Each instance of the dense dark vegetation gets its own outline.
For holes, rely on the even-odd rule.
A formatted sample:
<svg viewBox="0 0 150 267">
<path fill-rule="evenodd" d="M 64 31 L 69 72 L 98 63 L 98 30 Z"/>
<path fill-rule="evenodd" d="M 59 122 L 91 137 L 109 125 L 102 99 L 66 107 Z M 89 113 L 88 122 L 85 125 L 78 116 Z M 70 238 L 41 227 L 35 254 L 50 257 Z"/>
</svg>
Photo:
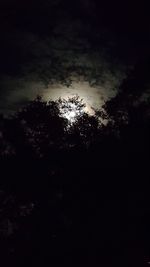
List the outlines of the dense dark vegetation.
<svg viewBox="0 0 150 267">
<path fill-rule="evenodd" d="M 149 225 L 149 151 L 150 113 L 148 93 L 148 68 L 149 64 L 140 62 L 123 82 L 118 91 L 117 96 L 106 103 L 101 110 L 97 110 L 94 115 L 88 115 L 83 111 L 84 105 L 80 99 L 74 98 L 67 101 L 64 100 L 45 102 L 39 96 L 13 115 L 7 118 L 1 114 L 0 121 L 0 164 L 1 168 L 0 189 L 0 226 L 1 258 L 7 267 L 10 263 L 14 266 L 35 266 L 39 263 L 43 266 L 59 265 L 67 264 L 88 265 L 102 264 L 102 266 L 142 266 L 145 257 L 149 257 L 149 240 L 150 236 Z M 71 101 L 75 104 L 79 111 L 75 121 L 71 123 L 61 115 L 62 109 L 69 109 Z"/>
</svg>

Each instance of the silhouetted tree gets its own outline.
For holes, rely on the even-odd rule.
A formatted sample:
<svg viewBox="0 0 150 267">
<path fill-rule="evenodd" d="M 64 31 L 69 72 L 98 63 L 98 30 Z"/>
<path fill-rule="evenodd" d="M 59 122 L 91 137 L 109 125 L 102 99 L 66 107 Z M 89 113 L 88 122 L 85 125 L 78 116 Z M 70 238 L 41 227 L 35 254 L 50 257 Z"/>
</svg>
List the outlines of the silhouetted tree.
<svg viewBox="0 0 150 267">
<path fill-rule="evenodd" d="M 120 148 L 122 148 L 122 155 L 126 158 L 130 159 L 130 166 L 134 166 L 138 164 L 140 166 L 147 165 L 149 160 L 148 152 L 149 148 L 149 125 L 150 121 L 149 100 L 149 86 L 150 82 L 149 77 L 149 60 L 147 60 L 142 62 L 138 62 L 134 69 L 130 73 L 120 86 L 117 96 L 113 98 L 104 105 L 104 109 L 109 119 L 108 120 L 109 122 L 107 126 L 109 130 L 108 133 L 115 133 L 120 139 Z"/>
<path fill-rule="evenodd" d="M 128 216 L 128 204 L 134 206 L 134 197 L 139 202 L 139 195 L 134 192 L 129 204 L 127 194 L 131 195 L 130 191 L 133 183 L 135 191 L 139 190 L 142 200 L 141 205 L 144 206 L 142 183 L 138 186 L 137 177 L 139 173 L 139 165 L 144 166 L 143 161 L 148 165 L 149 135 L 150 124 L 149 115 L 149 106 L 148 101 L 142 101 L 133 105 L 121 96 L 121 90 L 117 97 L 107 102 L 101 110 L 96 111 L 94 116 L 84 112 L 85 104 L 78 97 L 62 100 L 45 102 L 39 96 L 28 104 L 14 115 L 8 118 L 1 116 L 0 121 L 0 160 L 1 166 L 0 195 L 1 199 L 0 214 L 0 233 L 5 244 L 3 251 L 4 258 L 9 255 L 8 261 L 20 262 L 24 257 L 26 263 L 34 258 L 34 262 L 43 261 L 43 256 L 48 263 L 56 262 L 56 256 L 60 255 L 56 263 L 61 263 L 70 254 L 70 259 L 75 256 L 75 250 L 78 250 L 78 261 L 82 260 L 83 255 L 90 254 L 88 259 L 101 258 L 106 254 L 113 254 L 119 250 L 118 243 L 122 242 L 124 247 L 130 239 L 126 240 L 126 236 L 132 233 L 131 229 L 127 230 L 128 220 L 132 219 L 135 224 L 135 216 Z M 136 218 L 141 215 L 139 208 L 136 213 Z M 73 111 L 73 119 L 70 120 L 69 113 Z M 140 234 L 142 233 L 141 227 L 137 224 Z M 124 105 L 120 106 L 120 100 L 124 101 Z M 142 239 L 138 235 L 138 245 Z M 135 250 L 135 241 L 133 239 L 132 244 Z M 127 113 L 127 118 L 121 115 Z M 121 232 L 124 227 L 126 232 Z M 142 168 L 142 176 L 145 173 Z M 122 225 L 118 223 L 121 219 Z"/>
</svg>

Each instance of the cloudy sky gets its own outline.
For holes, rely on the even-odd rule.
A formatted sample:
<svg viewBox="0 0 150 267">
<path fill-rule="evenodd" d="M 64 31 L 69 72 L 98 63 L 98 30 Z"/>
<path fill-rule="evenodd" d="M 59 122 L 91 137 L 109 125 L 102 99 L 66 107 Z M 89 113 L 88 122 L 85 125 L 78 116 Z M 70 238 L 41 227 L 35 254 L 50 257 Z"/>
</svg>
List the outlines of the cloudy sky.
<svg viewBox="0 0 150 267">
<path fill-rule="evenodd" d="M 70 1 L 54 0 L 36 1 L 32 0 L 29 4 L 27 1 L 8 0 L 6 1 L 1 1 L 0 18 L 1 37 L 0 50 L 0 112 L 9 113 L 16 110 L 29 100 L 35 98 L 38 93 L 46 100 L 62 97 L 66 98 L 78 94 L 85 101 L 88 106 L 99 107 L 109 98 L 115 95 L 119 85 L 136 62 L 142 57 L 147 55 L 149 46 L 148 23 L 148 14 L 145 13 L 147 7 L 135 6 L 129 5 L 127 0 L 125 6 L 116 1 L 108 4 L 95 0 L 78 0 L 73 3 Z M 138 20 L 141 16 L 142 20 Z"/>
</svg>

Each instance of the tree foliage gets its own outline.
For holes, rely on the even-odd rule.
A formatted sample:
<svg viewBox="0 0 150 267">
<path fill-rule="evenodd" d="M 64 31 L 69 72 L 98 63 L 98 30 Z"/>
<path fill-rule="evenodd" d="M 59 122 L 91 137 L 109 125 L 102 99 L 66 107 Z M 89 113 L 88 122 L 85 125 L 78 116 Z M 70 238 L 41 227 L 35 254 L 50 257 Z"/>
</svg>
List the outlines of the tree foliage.
<svg viewBox="0 0 150 267">
<path fill-rule="evenodd" d="M 22 257 L 26 259 L 24 263 L 42 261 L 44 256 L 47 263 L 60 263 L 70 255 L 69 262 L 75 255 L 74 247 L 78 250 L 77 262 L 82 262 L 83 248 L 90 253 L 88 260 L 92 261 L 97 250 L 101 249 L 101 253 L 96 254 L 96 261 L 103 262 L 103 253 L 115 254 L 117 243 L 121 241 L 124 247 L 127 241 L 126 234 L 133 235 L 131 226 L 124 234 L 119 230 L 118 221 L 122 221 L 122 228 L 127 226 L 129 217 L 128 213 L 128 197 L 130 197 L 130 205 L 135 208 L 135 199 L 141 203 L 143 209 L 136 210 L 135 216 L 143 216 L 145 202 L 143 197 L 147 191 L 143 186 L 146 182 L 145 173 L 149 165 L 149 134 L 150 130 L 149 107 L 148 101 L 139 101 L 138 105 L 127 101 L 129 95 L 120 90 L 117 96 L 106 103 L 102 109 L 95 111 L 94 116 L 85 112 L 85 103 L 77 97 L 46 102 L 39 96 L 35 100 L 31 101 L 14 115 L 8 118 L 0 116 L 0 161 L 1 165 L 0 196 L 1 200 L 0 211 L 0 234 L 2 238 L 1 245 L 6 244 L 3 248 L 3 257 L 6 263 L 12 262 L 16 264 L 16 259 L 20 264 Z M 72 110 L 76 110 L 76 116 L 70 121 L 65 115 Z M 132 243 L 134 248 L 144 240 L 138 236 L 138 240 L 133 236 Z M 137 226 L 141 235 L 145 236 L 138 224 Z M 126 208 L 121 213 L 119 204 Z M 138 176 L 142 172 L 142 180 L 138 181 Z M 89 236 L 94 236 L 92 245 Z M 134 216 L 131 221 L 135 223 Z M 88 245 L 90 251 L 86 249 Z M 133 209 L 129 208 L 130 213 Z"/>
</svg>

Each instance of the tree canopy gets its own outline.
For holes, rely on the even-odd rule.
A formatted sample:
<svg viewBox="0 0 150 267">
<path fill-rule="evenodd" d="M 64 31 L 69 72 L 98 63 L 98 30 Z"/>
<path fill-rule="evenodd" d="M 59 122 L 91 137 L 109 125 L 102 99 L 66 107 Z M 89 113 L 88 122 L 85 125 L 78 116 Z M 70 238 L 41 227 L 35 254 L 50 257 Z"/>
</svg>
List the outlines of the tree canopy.
<svg viewBox="0 0 150 267">
<path fill-rule="evenodd" d="M 143 91 L 133 83 L 135 71 L 123 83 L 116 97 L 106 102 L 102 109 L 98 110 L 93 115 L 86 113 L 84 101 L 77 96 L 73 98 L 45 102 L 40 96 L 30 102 L 13 115 L 8 117 L 1 115 L 0 120 L 0 161 L 1 165 L 0 196 L 1 200 L 0 215 L 0 235 L 7 245 L 3 247 L 3 257 L 6 262 L 20 262 L 21 258 L 26 258 L 25 263 L 41 261 L 44 256 L 49 263 L 61 263 L 70 252 L 69 262 L 75 256 L 74 249 L 78 248 L 78 263 L 86 258 L 81 256 L 83 246 L 86 252 L 86 244 L 90 249 L 89 262 L 96 256 L 99 261 L 98 254 L 95 254 L 98 248 L 96 244 L 98 242 L 101 249 L 100 257 L 101 261 L 104 253 L 115 253 L 119 239 L 123 240 L 123 246 L 126 246 L 126 234 L 120 233 L 116 224 L 120 218 L 125 228 L 128 223 L 127 204 L 130 200 L 130 205 L 135 206 L 134 200 L 140 201 L 143 208 L 146 203 L 143 197 L 147 191 L 145 174 L 149 167 L 149 135 L 150 131 L 149 104 L 148 98 L 142 97 Z M 135 250 L 137 243 L 144 242 L 147 248 L 147 240 L 139 236 L 137 241 L 131 228 L 125 232 L 133 237 L 132 244 Z M 90 229 L 90 235 L 94 235 L 94 246 L 86 236 Z M 135 211 L 135 217 L 143 216 L 140 208 Z M 120 213 L 118 202 L 125 206 L 124 211 Z M 128 86 L 136 87 L 139 92 L 128 90 Z M 142 231 L 140 226 L 136 224 L 141 235 L 145 236 L 146 233 Z M 100 217 L 97 212 L 97 206 L 101 213 Z M 135 219 L 132 215 L 131 221 L 135 223 Z M 69 115 L 73 111 L 73 119 Z M 41 255 L 37 257 L 37 249 Z M 56 260 L 57 253 L 61 257 Z M 93 215 L 94 214 L 96 220 L 92 221 Z M 132 214 L 132 207 L 128 210 Z M 138 98 L 132 97 L 134 93 Z M 79 239 L 81 244 L 81 250 L 79 246 Z M 46 245 L 47 240 L 50 245 Z M 5 256 L 9 254 L 9 259 Z M 148 229 L 148 223 L 145 228 Z M 141 175 L 140 180 L 137 178 Z"/>
</svg>

